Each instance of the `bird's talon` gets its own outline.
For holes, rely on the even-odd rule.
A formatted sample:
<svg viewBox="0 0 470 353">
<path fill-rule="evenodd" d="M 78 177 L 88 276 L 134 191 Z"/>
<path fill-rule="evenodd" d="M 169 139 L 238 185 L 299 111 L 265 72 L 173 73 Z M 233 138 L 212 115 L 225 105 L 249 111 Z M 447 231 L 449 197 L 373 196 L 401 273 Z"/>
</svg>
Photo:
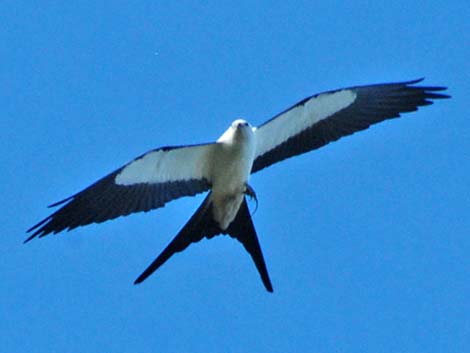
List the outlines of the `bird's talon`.
<svg viewBox="0 0 470 353">
<path fill-rule="evenodd" d="M 253 214 L 255 213 L 258 207 L 258 200 L 256 194 L 256 193 L 252 187 L 250 185 L 246 184 L 245 185 L 245 190 L 244 194 L 250 197 L 251 200 L 255 200 L 256 204 L 255 210 L 254 210 Z"/>
</svg>

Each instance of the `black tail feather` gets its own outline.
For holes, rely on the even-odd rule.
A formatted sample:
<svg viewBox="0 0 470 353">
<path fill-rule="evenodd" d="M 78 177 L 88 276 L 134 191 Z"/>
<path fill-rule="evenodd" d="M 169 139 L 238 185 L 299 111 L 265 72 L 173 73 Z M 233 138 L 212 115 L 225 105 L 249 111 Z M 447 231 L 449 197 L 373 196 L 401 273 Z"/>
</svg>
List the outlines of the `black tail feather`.
<svg viewBox="0 0 470 353">
<path fill-rule="evenodd" d="M 134 284 L 141 283 L 167 261 L 172 255 L 185 249 L 192 243 L 200 241 L 203 237 L 210 238 L 219 234 L 227 234 L 241 242 L 252 258 L 256 266 L 265 287 L 269 292 L 273 292 L 272 286 L 261 249 L 248 207 L 245 197 L 234 220 L 226 230 L 222 230 L 213 219 L 211 210 L 212 206 L 209 193 L 201 205 L 190 219 L 175 237 L 162 252 L 139 277 L 135 280 Z"/>
<path fill-rule="evenodd" d="M 210 208 L 210 192 L 201 205 L 185 225 L 175 237 L 159 255 L 148 267 L 135 281 L 134 284 L 138 284 L 142 282 L 161 266 L 174 254 L 182 251 L 188 247 L 191 243 L 200 241 L 204 237 L 203 232 L 204 228 L 211 220 L 210 213 L 206 211 Z"/>
<path fill-rule="evenodd" d="M 226 231 L 231 236 L 238 240 L 244 247 L 250 255 L 256 266 L 260 276 L 267 291 L 273 292 L 273 288 L 269 276 L 262 252 L 254 226 L 246 200 L 246 198 L 244 198 L 237 215 L 235 219 Z"/>
</svg>

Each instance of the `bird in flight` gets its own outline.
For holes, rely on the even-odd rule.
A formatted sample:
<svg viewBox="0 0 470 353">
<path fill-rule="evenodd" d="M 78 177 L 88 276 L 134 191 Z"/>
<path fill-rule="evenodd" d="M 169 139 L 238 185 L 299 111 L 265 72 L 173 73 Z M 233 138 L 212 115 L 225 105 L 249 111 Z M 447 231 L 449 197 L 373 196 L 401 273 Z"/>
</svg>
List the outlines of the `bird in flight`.
<svg viewBox="0 0 470 353">
<path fill-rule="evenodd" d="M 138 157 L 81 191 L 48 207 L 62 207 L 26 231 L 32 233 L 25 241 L 85 225 L 102 222 L 137 212 L 145 212 L 162 207 L 169 201 L 185 196 L 190 196 L 209 191 L 201 205 L 170 243 L 133 283 L 141 283 L 161 266 L 173 255 L 184 250 L 192 243 L 221 234 L 226 234 L 238 240 L 250 255 L 268 292 L 273 292 L 272 285 L 247 203 L 247 196 L 256 199 L 256 195 L 249 183 L 250 175 L 285 159 L 313 150 L 387 119 L 396 118 L 402 113 L 416 111 L 419 106 L 431 105 L 434 99 L 442 99 L 451 97 L 440 92 L 447 87 L 417 85 L 422 79 L 411 81 L 350 87 L 317 94 L 306 98 L 257 127 L 252 127 L 246 120 L 236 119 L 215 143 L 156 148 Z"/>
</svg>

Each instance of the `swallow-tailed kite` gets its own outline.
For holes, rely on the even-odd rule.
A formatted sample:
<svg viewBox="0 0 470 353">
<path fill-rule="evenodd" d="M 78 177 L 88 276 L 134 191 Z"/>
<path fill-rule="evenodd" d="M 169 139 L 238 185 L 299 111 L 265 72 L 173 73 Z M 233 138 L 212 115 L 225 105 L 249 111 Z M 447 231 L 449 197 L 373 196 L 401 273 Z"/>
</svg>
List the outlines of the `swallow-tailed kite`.
<svg viewBox="0 0 470 353">
<path fill-rule="evenodd" d="M 136 212 L 146 212 L 163 206 L 171 200 L 208 191 L 206 198 L 191 218 L 163 251 L 137 279 L 135 283 L 142 282 L 168 260 L 172 255 L 185 249 L 192 243 L 221 234 L 227 234 L 241 242 L 254 261 L 265 288 L 269 291 L 273 291 L 270 279 L 247 204 L 246 195 L 256 198 L 255 192 L 248 184 L 250 175 L 287 158 L 310 151 L 387 119 L 399 117 L 401 113 L 415 111 L 420 106 L 432 104 L 433 99 L 450 98 L 438 92 L 447 88 L 435 86 L 416 86 L 421 79 L 412 81 L 351 87 L 322 93 L 308 97 L 282 112 L 258 127 L 253 127 L 243 119 L 235 120 L 215 143 L 158 148 L 145 153 L 76 194 L 49 206 L 62 207 L 27 231 L 33 233 L 25 241 L 92 223 L 98 223 Z"/>
</svg>

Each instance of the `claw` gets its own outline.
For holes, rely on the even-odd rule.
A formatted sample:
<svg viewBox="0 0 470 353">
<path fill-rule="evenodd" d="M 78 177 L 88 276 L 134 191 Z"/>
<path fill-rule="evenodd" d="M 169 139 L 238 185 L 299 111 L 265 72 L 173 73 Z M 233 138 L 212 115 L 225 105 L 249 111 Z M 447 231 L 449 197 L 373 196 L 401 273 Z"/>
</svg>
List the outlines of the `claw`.
<svg viewBox="0 0 470 353">
<path fill-rule="evenodd" d="M 256 194 L 256 193 L 252 187 L 250 185 L 246 184 L 245 183 L 246 190 L 245 188 L 244 194 L 250 197 L 251 201 L 252 200 L 254 199 L 256 203 L 255 209 L 252 214 L 253 215 L 257 211 L 258 205 L 258 200 Z"/>
</svg>

